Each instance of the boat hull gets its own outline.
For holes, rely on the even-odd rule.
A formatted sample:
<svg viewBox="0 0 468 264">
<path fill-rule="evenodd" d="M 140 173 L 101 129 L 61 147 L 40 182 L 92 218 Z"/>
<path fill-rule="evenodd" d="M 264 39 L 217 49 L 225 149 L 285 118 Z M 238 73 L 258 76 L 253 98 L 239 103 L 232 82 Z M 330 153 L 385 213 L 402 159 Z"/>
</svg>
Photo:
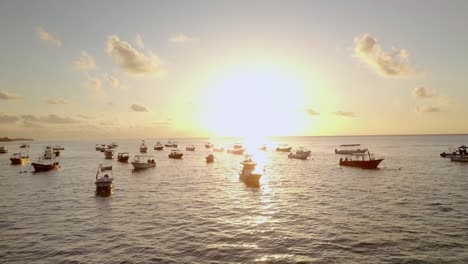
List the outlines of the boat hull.
<svg viewBox="0 0 468 264">
<path fill-rule="evenodd" d="M 293 159 L 307 160 L 309 156 L 309 154 L 301 154 L 303 155 L 298 154 L 294 154 L 290 153 L 288 156 L 288 158 Z"/>
<path fill-rule="evenodd" d="M 17 165 L 27 163 L 29 162 L 29 159 L 27 158 L 10 158 L 11 164 L 13 165 Z"/>
<path fill-rule="evenodd" d="M 206 157 L 206 162 L 209 163 L 213 163 L 214 161 L 214 157 Z"/>
<path fill-rule="evenodd" d="M 182 159 L 183 155 L 184 154 L 180 153 L 178 154 L 169 154 L 168 157 L 172 159 Z"/>
<path fill-rule="evenodd" d="M 261 176 L 262 176 L 261 174 L 247 173 L 248 174 L 243 173 L 239 173 L 239 180 L 243 182 L 248 185 L 255 185 L 255 186 L 259 185 Z"/>
<path fill-rule="evenodd" d="M 452 156 L 451 161 L 462 162 L 468 162 L 468 156 L 462 156 L 460 157 L 453 157 Z"/>
<path fill-rule="evenodd" d="M 351 150 L 336 150 L 335 148 L 335 154 L 344 154 L 348 155 L 353 154 L 362 154 L 367 152 L 369 150 L 365 149 Z"/>
<path fill-rule="evenodd" d="M 32 163 L 31 165 L 33 166 L 35 171 L 38 172 L 43 172 L 58 169 L 60 168 L 60 165 L 58 164 L 46 164 Z"/>
<path fill-rule="evenodd" d="M 129 156 L 124 156 L 122 157 L 118 157 L 118 161 L 120 162 L 127 163 L 128 162 Z"/>
<path fill-rule="evenodd" d="M 232 150 L 228 150 L 228 153 L 239 155 L 245 154 L 244 153 L 244 149 L 230 149 Z"/>
<path fill-rule="evenodd" d="M 163 150 L 164 147 L 162 146 L 158 146 L 156 147 L 155 145 L 154 150 Z"/>
<path fill-rule="evenodd" d="M 96 186 L 96 195 L 103 196 L 108 196 L 112 194 L 113 187 L 113 183 L 111 182 L 95 182 Z"/>
<path fill-rule="evenodd" d="M 339 164 L 342 166 L 356 167 L 366 169 L 376 169 L 380 163 L 384 159 L 377 159 L 373 160 L 363 160 L 365 161 L 359 160 L 340 160 Z"/>
<path fill-rule="evenodd" d="M 289 152 L 293 149 L 290 147 L 288 148 L 276 148 L 276 151 L 279 152 Z"/>
<path fill-rule="evenodd" d="M 133 162 L 130 164 L 132 164 L 135 170 L 139 170 L 144 169 L 152 168 L 156 166 L 156 163 L 141 163 Z"/>
</svg>

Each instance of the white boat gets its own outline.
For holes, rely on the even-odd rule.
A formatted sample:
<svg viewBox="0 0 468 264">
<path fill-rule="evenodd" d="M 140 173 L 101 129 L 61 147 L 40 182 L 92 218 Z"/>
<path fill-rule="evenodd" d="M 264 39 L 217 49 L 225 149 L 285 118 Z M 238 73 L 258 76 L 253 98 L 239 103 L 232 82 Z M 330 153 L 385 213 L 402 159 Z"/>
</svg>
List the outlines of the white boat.
<svg viewBox="0 0 468 264">
<path fill-rule="evenodd" d="M 174 141 L 169 141 L 165 144 L 165 148 L 166 147 L 178 148 L 178 142 Z"/>
<path fill-rule="evenodd" d="M 452 156 L 451 161 L 464 162 L 468 162 L 468 156 L 459 156 L 457 157 L 453 157 Z"/>
<path fill-rule="evenodd" d="M 359 144 L 342 144 L 344 145 L 340 145 L 340 149 L 335 149 L 335 154 L 348 154 L 346 155 L 353 154 L 363 154 L 367 152 L 369 150 L 366 148 L 360 148 L 361 145 Z M 354 148 L 357 147 L 359 148 Z"/>
<path fill-rule="evenodd" d="M 189 145 L 191 146 L 187 146 L 186 149 L 188 151 L 195 151 L 195 146 L 193 145 Z"/>
<path fill-rule="evenodd" d="M 0 146 L 0 153 L 8 153 L 8 148 L 4 146 Z"/>
<path fill-rule="evenodd" d="M 65 150 L 65 148 L 63 146 L 57 145 L 53 147 L 54 152 L 56 150 Z"/>
<path fill-rule="evenodd" d="M 164 149 L 164 145 L 162 143 L 158 142 L 157 142 L 154 147 L 154 150 L 163 150 Z"/>
<path fill-rule="evenodd" d="M 119 146 L 117 142 L 112 142 L 111 145 L 113 148 L 117 148 Z"/>
<path fill-rule="evenodd" d="M 233 145 L 232 149 L 228 149 L 227 152 L 228 153 L 240 155 L 244 154 L 245 149 L 244 148 L 240 143 L 237 143 Z"/>
<path fill-rule="evenodd" d="M 143 139 L 139 149 L 140 153 L 146 153 L 148 148 L 147 145 L 146 145 L 144 140 Z"/>
<path fill-rule="evenodd" d="M 52 148 L 50 146 L 46 146 L 44 150 L 43 157 L 43 159 L 51 159 L 55 156 L 54 155 L 52 151 Z"/>
<path fill-rule="evenodd" d="M 97 171 L 96 176 L 95 184 L 96 186 L 96 193 L 99 194 L 104 194 L 102 195 L 110 194 L 112 190 L 113 184 L 112 166 L 104 166 L 100 164 Z"/>
<path fill-rule="evenodd" d="M 307 160 L 310 155 L 311 151 L 303 148 L 299 148 L 293 153 L 292 151 L 288 156 L 288 158 L 297 159 Z"/>
<path fill-rule="evenodd" d="M 156 165 L 153 155 L 135 155 L 134 157 L 134 161 L 132 162 L 131 163 L 135 169 L 136 170 L 141 169 L 145 169 L 155 167 Z"/>
<path fill-rule="evenodd" d="M 258 185 L 260 179 L 262 175 L 258 173 L 255 173 L 255 170 L 257 163 L 252 160 L 251 156 L 247 155 L 246 156 L 244 161 L 239 164 L 243 164 L 243 168 L 242 170 L 239 174 L 239 179 L 249 185 Z"/>
<path fill-rule="evenodd" d="M 109 148 L 105 150 L 104 154 L 106 159 L 113 159 L 114 154 L 114 150 L 110 148 Z"/>
</svg>

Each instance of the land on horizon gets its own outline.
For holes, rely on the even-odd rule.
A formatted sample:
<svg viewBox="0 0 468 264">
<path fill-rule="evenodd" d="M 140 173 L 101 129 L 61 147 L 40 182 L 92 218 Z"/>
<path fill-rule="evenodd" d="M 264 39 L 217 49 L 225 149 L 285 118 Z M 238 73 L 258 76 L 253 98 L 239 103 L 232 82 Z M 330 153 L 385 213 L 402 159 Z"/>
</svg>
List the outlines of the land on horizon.
<svg viewBox="0 0 468 264">
<path fill-rule="evenodd" d="M 5 142 L 20 141 L 34 141 L 34 139 L 28 138 L 16 138 L 2 137 L 1 139 L 0 137 L 0 142 Z"/>
</svg>

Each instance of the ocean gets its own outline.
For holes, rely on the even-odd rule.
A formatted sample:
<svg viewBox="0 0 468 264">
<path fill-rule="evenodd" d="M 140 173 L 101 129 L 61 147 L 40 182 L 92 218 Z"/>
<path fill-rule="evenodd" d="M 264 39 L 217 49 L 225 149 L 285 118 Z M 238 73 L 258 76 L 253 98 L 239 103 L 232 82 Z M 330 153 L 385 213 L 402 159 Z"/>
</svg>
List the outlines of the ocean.
<svg viewBox="0 0 468 264">
<path fill-rule="evenodd" d="M 439 153 L 468 142 L 467 135 L 436 136 L 295 137 L 270 139 L 266 142 L 231 139 L 178 139 L 185 157 L 181 160 L 168 159 L 169 150 L 157 151 L 152 149 L 157 140 L 165 143 L 167 139 L 145 139 L 156 162 L 155 168 L 132 173 L 132 165 L 104 159 L 104 154 L 95 150 L 95 144 L 119 142 L 116 152 L 130 151 L 132 157 L 137 154 L 141 140 L 75 141 L 33 141 L 29 150 L 33 163 L 46 145 L 60 145 L 65 147 L 58 159 L 62 166 L 60 170 L 35 174 L 30 164 L 10 166 L 9 155 L 19 150 L 20 142 L 0 142 L 11 150 L 9 154 L 0 154 L 0 263 L 374 263 L 468 263 L 468 164 L 454 162 L 440 157 Z M 206 151 L 204 144 L 209 141 L 217 145 L 229 146 L 239 141 L 248 147 L 263 174 L 259 188 L 248 186 L 238 180 L 243 156 L 224 153 L 214 153 L 216 161 L 210 165 L 205 162 Z M 375 171 L 338 166 L 339 156 L 333 153 L 339 144 L 359 143 L 385 159 Z M 94 181 L 99 163 L 113 166 L 114 186 L 113 194 L 108 197 L 96 196 Z M 294 147 L 303 146 L 313 150 L 309 160 L 288 159 L 287 153 L 274 152 L 275 145 L 285 143 Z M 264 142 L 270 147 L 266 152 L 256 151 Z M 196 145 L 195 152 L 184 151 L 185 145 Z"/>
</svg>

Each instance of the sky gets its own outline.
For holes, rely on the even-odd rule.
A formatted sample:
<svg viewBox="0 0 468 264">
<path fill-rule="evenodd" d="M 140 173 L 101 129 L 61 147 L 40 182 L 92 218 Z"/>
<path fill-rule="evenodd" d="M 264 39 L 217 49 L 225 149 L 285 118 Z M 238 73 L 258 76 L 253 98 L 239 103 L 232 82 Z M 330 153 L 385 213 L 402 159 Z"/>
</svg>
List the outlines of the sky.
<svg viewBox="0 0 468 264">
<path fill-rule="evenodd" d="M 53 139 L 222 137 L 309 136 L 468 133 L 468 123 L 465 118 L 468 89 L 466 74 L 468 67 L 468 1 L 209 1 L 202 1 L 0 1 L 0 136 Z"/>
</svg>

